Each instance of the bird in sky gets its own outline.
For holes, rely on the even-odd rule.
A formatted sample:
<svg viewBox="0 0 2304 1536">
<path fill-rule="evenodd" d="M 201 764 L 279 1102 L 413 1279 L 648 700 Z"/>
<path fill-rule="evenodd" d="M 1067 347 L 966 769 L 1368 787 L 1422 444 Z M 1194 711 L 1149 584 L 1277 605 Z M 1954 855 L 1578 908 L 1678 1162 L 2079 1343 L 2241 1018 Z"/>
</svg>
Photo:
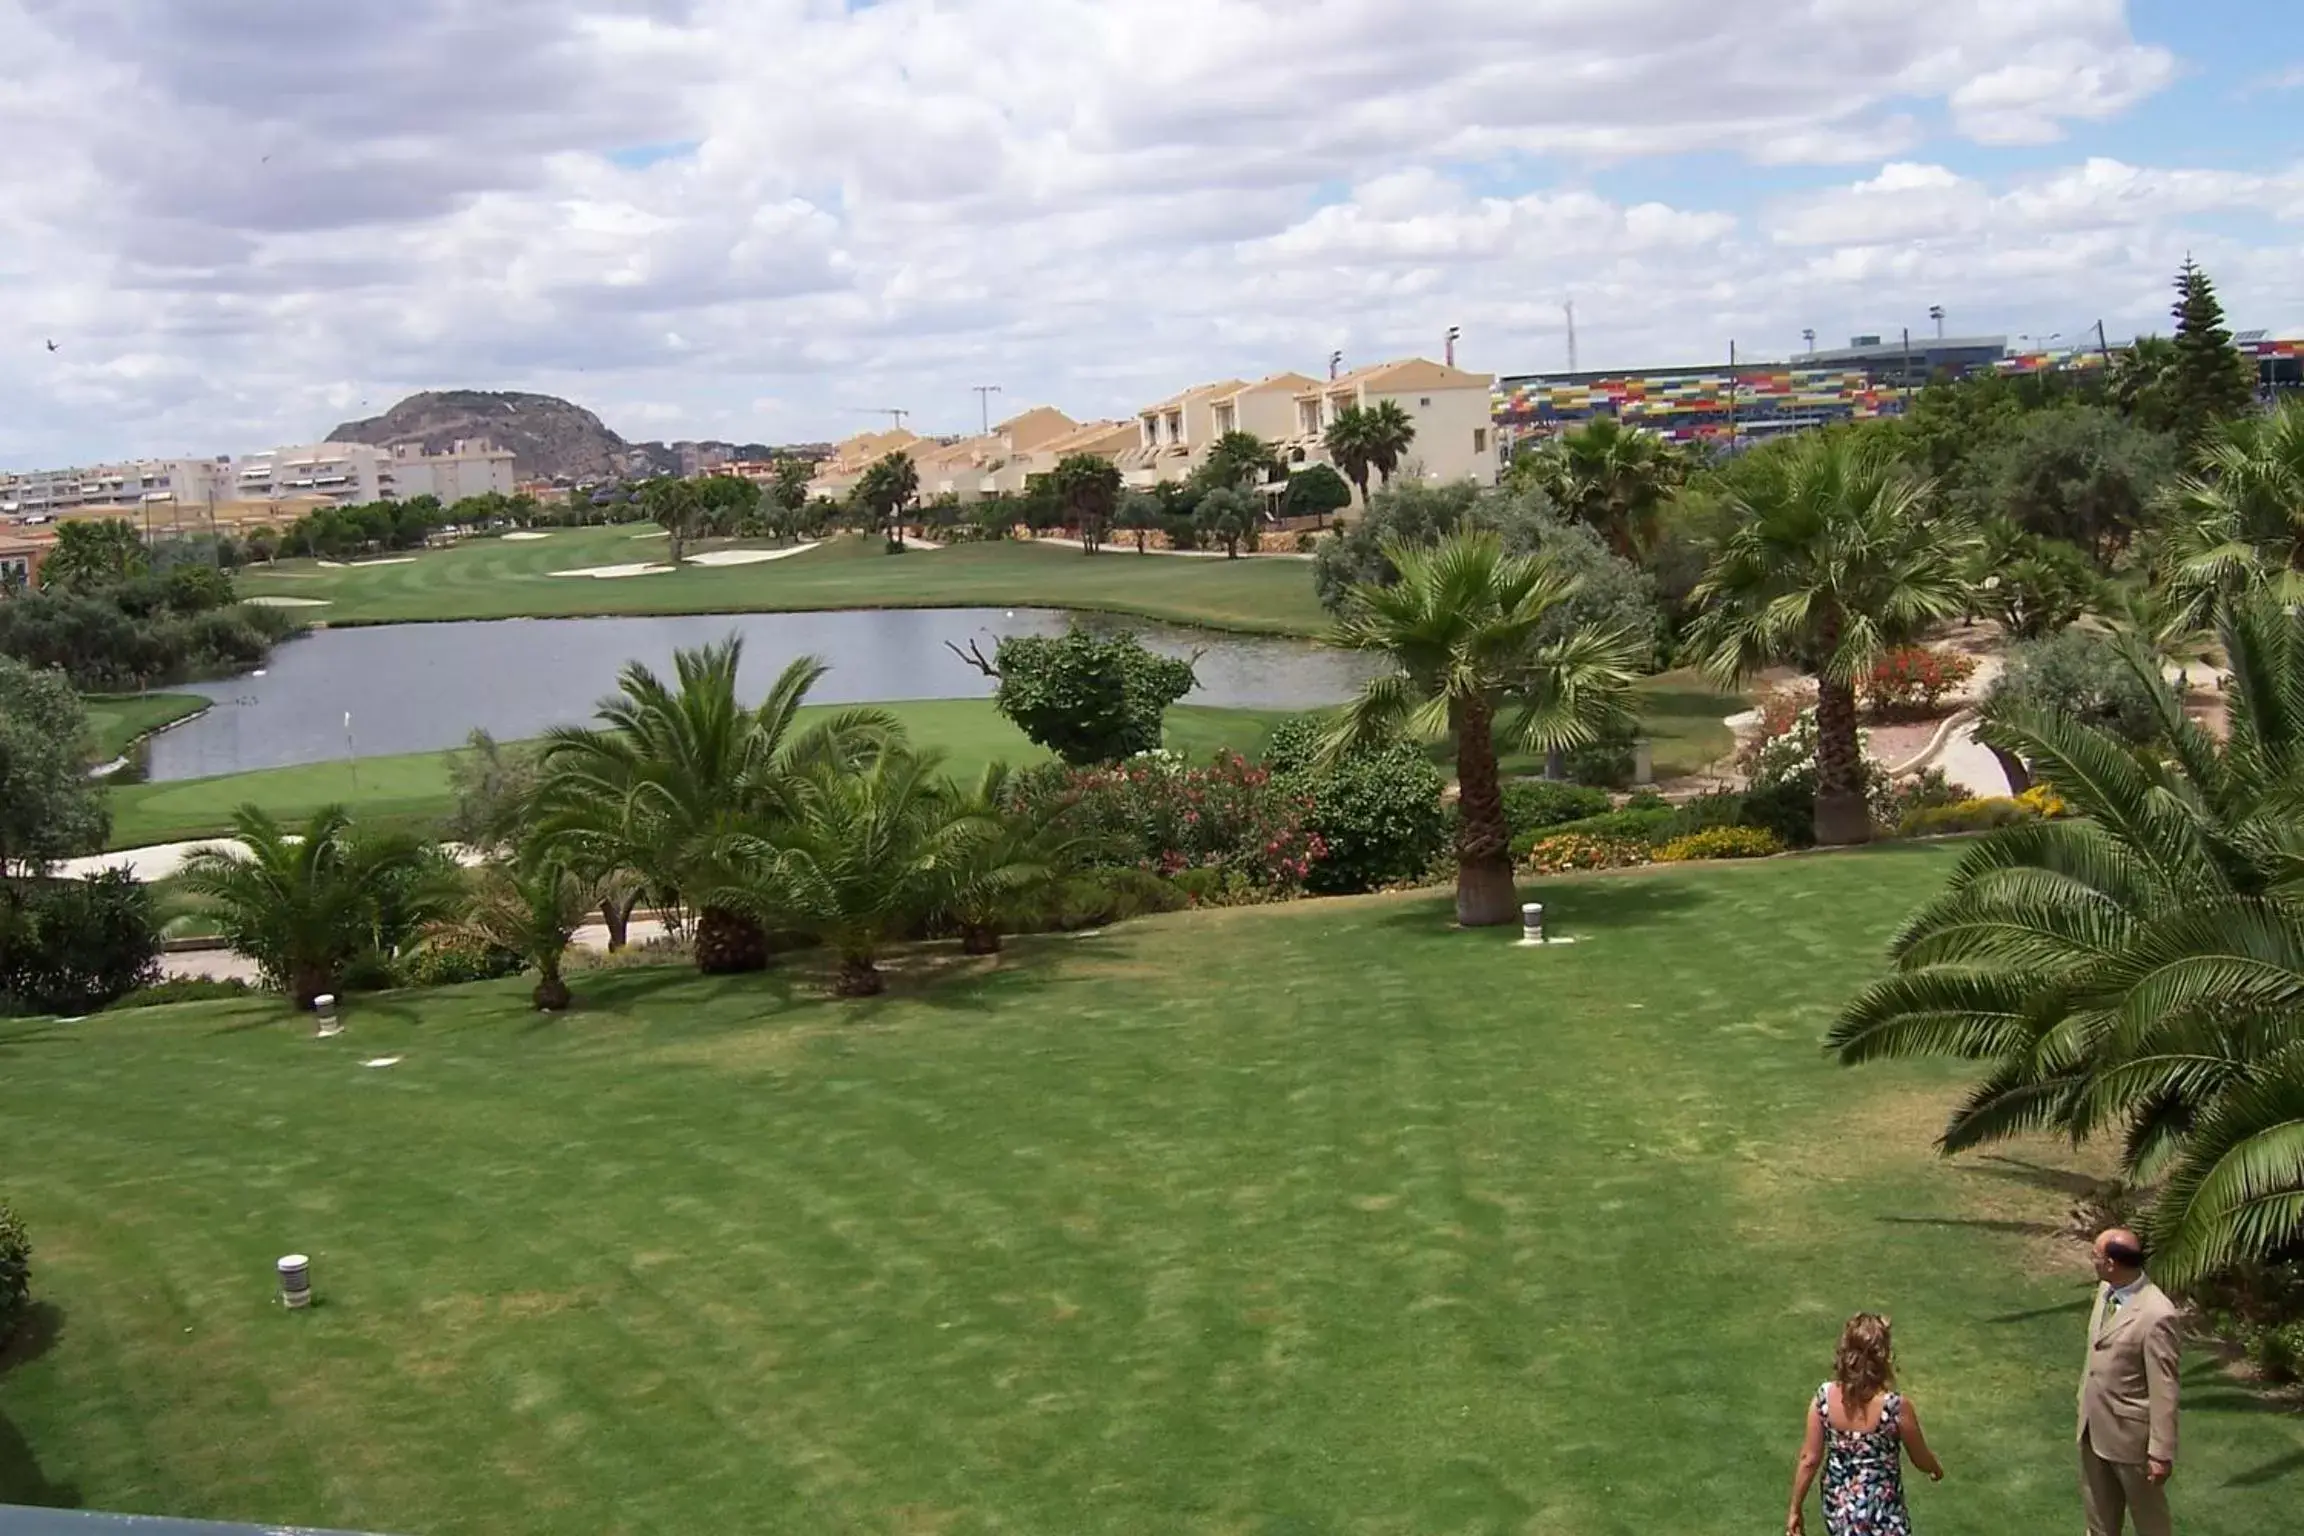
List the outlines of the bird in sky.
<svg viewBox="0 0 2304 1536">
<path fill-rule="evenodd" d="M 45 344 L 48 351 L 53 353 L 59 350 L 58 344 L 52 339 L 47 339 Z"/>
</svg>

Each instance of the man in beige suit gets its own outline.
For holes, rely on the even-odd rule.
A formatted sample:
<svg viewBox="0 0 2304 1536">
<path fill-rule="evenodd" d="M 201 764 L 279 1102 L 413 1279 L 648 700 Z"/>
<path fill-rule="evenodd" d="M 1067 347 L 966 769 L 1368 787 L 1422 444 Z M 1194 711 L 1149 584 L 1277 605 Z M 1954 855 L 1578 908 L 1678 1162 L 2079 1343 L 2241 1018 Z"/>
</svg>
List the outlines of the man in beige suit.
<svg viewBox="0 0 2304 1536">
<path fill-rule="evenodd" d="M 2088 1536 L 2121 1536 L 2126 1519 L 2132 1516 L 2137 1536 L 2169 1536 L 2171 1525 L 2165 1486 L 2173 1472 L 2177 1451 L 2180 1338 L 2176 1305 L 2143 1274 L 2143 1244 L 2130 1230 L 2108 1229 L 2094 1243 L 2095 1270 L 2100 1282 L 2090 1320 L 2088 1353 L 2079 1391 L 2077 1438 Z"/>
</svg>

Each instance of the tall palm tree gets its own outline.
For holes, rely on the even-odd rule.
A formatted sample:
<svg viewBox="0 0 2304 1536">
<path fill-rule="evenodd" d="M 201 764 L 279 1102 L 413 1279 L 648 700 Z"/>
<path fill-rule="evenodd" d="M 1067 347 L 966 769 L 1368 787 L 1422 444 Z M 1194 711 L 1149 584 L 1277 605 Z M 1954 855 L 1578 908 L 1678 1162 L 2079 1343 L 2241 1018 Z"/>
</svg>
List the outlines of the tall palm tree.
<svg viewBox="0 0 2304 1536">
<path fill-rule="evenodd" d="M 877 995 L 886 985 L 876 962 L 889 943 L 951 905 L 965 873 L 976 866 L 976 848 L 996 830 L 982 818 L 971 814 L 942 772 L 941 753 L 916 752 L 892 741 L 860 769 L 820 764 L 796 779 L 789 815 L 764 837 L 748 839 L 734 851 L 728 880 L 712 898 L 818 938 L 836 956 L 835 993 L 850 997 Z"/>
<path fill-rule="evenodd" d="M 416 924 L 444 909 L 450 890 L 434 878 L 436 850 L 412 835 L 358 830 L 342 805 L 322 807 L 293 835 L 259 806 L 243 805 L 233 815 L 238 849 L 214 845 L 193 850 L 180 872 L 183 886 L 212 904 L 229 948 L 256 961 L 265 980 L 287 992 L 297 1009 L 309 1008 L 316 997 L 337 991 L 349 962 L 371 948 L 391 948 Z"/>
<path fill-rule="evenodd" d="M 1369 424 L 1370 461 L 1384 486 L 1388 486 L 1417 434 L 1412 416 L 1396 400 L 1386 399 L 1367 409 Z"/>
<path fill-rule="evenodd" d="M 1367 505 L 1369 478 L 1379 455 L 1381 434 L 1373 415 L 1356 405 L 1344 407 L 1324 432 L 1323 444 L 1333 464 L 1356 488 L 1362 508 Z"/>
<path fill-rule="evenodd" d="M 895 450 L 868 466 L 851 492 L 857 503 L 868 511 L 876 526 L 884 530 L 891 552 L 901 552 L 904 547 L 904 515 L 918 496 L 919 486 L 917 467 L 909 454 Z"/>
<path fill-rule="evenodd" d="M 2192 620 L 2202 621 L 2219 598 L 2260 586 L 2270 587 L 2288 601 L 2304 600 L 2304 401 L 2287 401 L 2268 416 L 2251 415 L 2218 421 L 2201 450 L 2196 471 L 2179 477 L 2167 493 L 2164 508 L 2171 524 L 2158 552 L 2161 578 Z"/>
<path fill-rule="evenodd" d="M 2165 756 L 2140 756 L 2111 730 L 2044 712 L 2002 722 L 2037 771 L 2081 815 L 2008 829 L 1970 848 L 1945 891 L 1909 920 L 1893 946 L 1899 971 L 1854 999 L 1830 1038 L 1843 1062 L 1944 1054 L 1987 1063 L 1986 1076 L 1954 1111 L 1940 1143 L 1949 1153 L 2029 1130 L 2120 1137 L 2124 1172 L 2135 1181 L 2167 1180 L 2150 1214 L 2163 1277 L 2180 1282 L 2304 1237 L 2304 789 L 2304 620 L 2262 597 L 2227 612 L 2219 629 L 2234 670 L 2225 741 L 2184 718 L 2174 697 L 2155 689 Z M 2142 678 L 2158 675 L 2150 650 L 2132 641 L 2128 660 Z"/>
<path fill-rule="evenodd" d="M 1659 514 L 1672 491 L 1686 480 L 1687 460 L 1671 444 L 1653 434 L 1624 427 L 1613 417 L 1600 417 L 1581 428 L 1561 435 L 1520 461 L 1517 477 L 1531 482 L 1547 492 L 1562 512 L 1595 528 L 1620 557 L 1638 563 L 1655 544 Z"/>
<path fill-rule="evenodd" d="M 564 955 L 576 932 L 602 899 L 601 886 L 548 853 L 530 852 L 521 857 L 492 861 L 475 872 L 459 911 L 436 921 L 427 932 L 435 939 L 476 944 L 516 954 L 536 969 L 538 979 L 531 995 L 537 1011 L 560 1012 L 574 1001 L 563 974 Z"/>
<path fill-rule="evenodd" d="M 1915 637 L 1928 625 L 1964 612 L 1963 556 L 1972 537 L 1965 524 L 1930 507 L 1930 487 L 1903 465 L 1886 436 L 1860 431 L 1812 432 L 1772 453 L 1756 486 L 1732 504 L 1739 521 L 1688 600 L 1699 615 L 1690 635 L 1705 671 L 1723 686 L 1739 686 L 1764 667 L 1789 663 L 1817 677 L 1819 683 L 1816 818 L 1818 841 L 1828 844 L 1862 843 L 1871 835 L 1857 730 L 1856 683 L 1889 648 Z"/>
<path fill-rule="evenodd" d="M 707 894 L 723 881 L 730 840 L 753 836 L 790 813 L 797 782 L 814 766 L 852 764 L 897 729 L 885 711 L 849 708 L 803 728 L 799 710 L 827 667 L 813 656 L 787 665 L 760 704 L 747 709 L 737 695 L 742 642 L 734 638 L 675 654 L 675 681 L 669 684 L 639 662 L 622 669 L 619 694 L 599 704 L 597 728 L 560 727 L 546 733 L 540 828 L 547 842 L 574 868 L 595 872 L 627 870 L 659 898 L 697 901 L 695 945 L 698 968 L 711 973 L 757 970 L 767 963 L 766 933 L 755 912 L 715 903 Z"/>
<path fill-rule="evenodd" d="M 1384 556 L 1400 573 L 1396 583 L 1353 586 L 1329 644 L 1377 655 L 1389 664 L 1347 707 L 1331 749 L 1407 734 L 1429 740 L 1454 739 L 1459 789 L 1457 917 L 1467 927 L 1504 924 L 1518 917 L 1496 746 L 1501 716 L 1516 712 L 1503 734 L 1531 750 L 1548 751 L 1584 745 L 1625 714 L 1637 656 L 1629 637 L 1588 628 L 1545 642 L 1539 632 L 1577 586 L 1540 557 L 1508 557 L 1495 534 L 1458 532 L 1427 548 L 1389 542 Z"/>
</svg>

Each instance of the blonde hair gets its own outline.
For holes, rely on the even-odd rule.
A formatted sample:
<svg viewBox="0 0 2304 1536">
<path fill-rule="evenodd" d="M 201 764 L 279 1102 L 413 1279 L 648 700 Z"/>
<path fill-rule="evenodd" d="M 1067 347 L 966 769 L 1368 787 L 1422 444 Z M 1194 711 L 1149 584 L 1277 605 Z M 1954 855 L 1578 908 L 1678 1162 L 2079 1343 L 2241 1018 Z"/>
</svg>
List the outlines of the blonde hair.
<svg viewBox="0 0 2304 1536">
<path fill-rule="evenodd" d="M 1867 1312 L 1853 1316 L 1844 1327 L 1835 1356 L 1832 1377 L 1840 1389 L 1842 1402 L 1851 1413 L 1859 1412 L 1895 1382 L 1890 1319 L 1883 1315 Z"/>
</svg>

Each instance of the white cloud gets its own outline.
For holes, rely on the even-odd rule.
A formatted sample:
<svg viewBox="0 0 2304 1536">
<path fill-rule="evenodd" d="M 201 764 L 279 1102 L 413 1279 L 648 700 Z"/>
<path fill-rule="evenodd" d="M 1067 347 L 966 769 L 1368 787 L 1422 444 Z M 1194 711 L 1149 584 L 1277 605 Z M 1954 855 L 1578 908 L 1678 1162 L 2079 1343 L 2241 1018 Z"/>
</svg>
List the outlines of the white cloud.
<svg viewBox="0 0 2304 1536">
<path fill-rule="evenodd" d="M 1970 283 L 1982 304 L 2032 293 L 2017 251 L 1995 247 L 1970 275 L 1935 236 L 2021 220 L 2031 229 L 2114 230 L 2148 263 L 2189 216 L 2238 209 L 2291 216 L 2294 179 L 2086 165 L 2041 182 L 1987 188 L 1929 164 L 1924 121 L 1985 142 L 2037 141 L 2116 113 L 2169 79 L 2174 61 L 2132 37 L 2121 0 L 1954 0 L 1903 8 L 1862 0 L 1418 0 L 896 0 L 852 10 L 840 0 L 237 0 L 229 9 L 159 0 L 0 0 L 0 43 L 13 83 L 0 97 L 0 353 L 32 362 L 0 371 L 0 462 L 254 445 L 308 435 L 420 386 L 527 387 L 565 392 L 633 431 L 828 436 L 863 424 L 851 407 L 911 404 L 925 427 L 967 425 L 979 381 L 1079 411 L 1122 411 L 1189 378 L 1433 347 L 1445 325 L 1465 325 L 1468 361 L 1509 369 L 1556 361 L 1562 298 L 1577 295 L 1589 362 L 1674 358 L 1729 334 L 1790 336 L 1805 318 L 1900 300 L 1899 283 Z M 1699 150 L 1768 165 L 1889 165 L 1873 178 L 1750 221 L 1733 179 L 1671 203 L 1610 190 L 1620 171 Z"/>
</svg>

